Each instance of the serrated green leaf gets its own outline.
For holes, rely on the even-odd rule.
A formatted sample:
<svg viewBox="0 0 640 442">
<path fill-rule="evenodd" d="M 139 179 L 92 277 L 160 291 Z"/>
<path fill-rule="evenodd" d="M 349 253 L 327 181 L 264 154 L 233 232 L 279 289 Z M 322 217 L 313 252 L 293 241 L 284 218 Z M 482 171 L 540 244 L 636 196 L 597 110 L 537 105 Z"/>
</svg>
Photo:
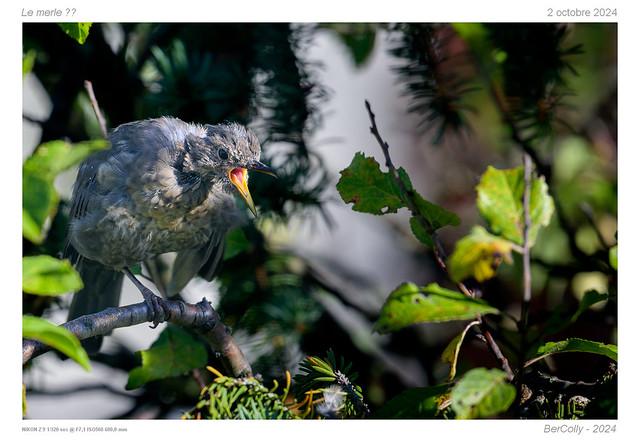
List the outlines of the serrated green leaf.
<svg viewBox="0 0 640 442">
<path fill-rule="evenodd" d="M 403 183 L 406 189 L 412 192 L 413 201 L 418 211 L 430 226 L 431 231 L 435 231 L 446 226 L 455 226 L 459 225 L 460 221 L 459 217 L 455 214 L 441 207 L 426 200 L 415 190 L 408 174 L 403 168 L 398 168 L 398 176 Z M 421 225 L 419 230 L 424 230 Z M 423 242 L 423 239 L 417 238 Z M 418 222 L 416 218 L 414 222 Z"/>
<path fill-rule="evenodd" d="M 53 257 L 46 255 L 41 255 L 37 256 L 22 257 L 22 290 L 27 293 L 38 295 L 55 296 L 77 291 L 83 287 L 83 283 L 80 276 L 76 271 L 68 260 L 59 260 Z"/>
<path fill-rule="evenodd" d="M 231 230 L 230 230 L 225 239 L 225 247 L 223 259 L 224 260 L 230 259 L 247 250 L 251 247 L 251 243 L 249 241 L 246 237 L 242 228 L 236 228 Z"/>
<path fill-rule="evenodd" d="M 474 226 L 470 234 L 457 241 L 453 254 L 449 257 L 447 266 L 452 279 L 457 282 L 472 277 L 481 282 L 491 278 L 495 275 L 498 265 L 504 260 L 511 264 L 511 254 L 513 243 L 502 238 L 493 235 L 488 232 L 481 226 Z"/>
<path fill-rule="evenodd" d="M 427 245 L 432 246 L 431 236 L 437 229 L 449 225 L 458 225 L 460 221 L 458 216 L 428 201 L 416 192 L 406 171 L 402 168 L 397 169 L 398 176 L 406 188 L 406 192 L 401 189 L 391 173 L 381 171 L 378 163 L 371 157 L 366 157 L 361 153 L 357 153 L 349 167 L 340 172 L 341 177 L 336 188 L 346 203 L 354 203 L 352 210 L 380 215 L 388 213 L 395 213 L 399 209 L 410 205 L 409 198 L 428 225 L 428 231 L 414 215 L 410 222 L 412 231 L 418 240 Z"/>
<path fill-rule="evenodd" d="M 525 366 L 528 366 L 550 355 L 559 353 L 570 352 L 583 352 L 596 354 L 608 357 L 617 362 L 617 346 L 613 344 L 608 344 L 576 338 L 570 338 L 565 340 L 557 342 L 548 342 L 538 347 L 533 358 L 526 362 Z"/>
<path fill-rule="evenodd" d="M 178 326 L 168 325 L 149 349 L 141 352 L 142 366 L 134 368 L 129 373 L 126 389 L 135 389 L 151 381 L 183 375 L 193 369 L 203 367 L 207 361 L 207 352 L 203 344 Z"/>
<path fill-rule="evenodd" d="M 524 188 L 524 175 L 522 167 L 511 169 L 500 170 L 489 166 L 487 170 L 483 175 L 477 188 L 477 205 L 481 214 L 489 224 L 492 232 L 519 245 L 523 244 L 524 213 L 522 203 Z M 531 224 L 529 232 L 529 246 L 533 246 L 540 228 L 549 224 L 554 208 L 553 200 L 549 195 L 547 186 L 544 177 L 532 178 L 530 205 L 530 212 Z"/>
<path fill-rule="evenodd" d="M 341 197 L 345 203 L 353 203 L 352 210 L 379 215 L 387 213 L 394 213 L 400 208 L 406 206 L 391 174 L 387 172 L 382 172 L 378 163 L 373 157 L 365 157 L 363 153 L 359 152 L 354 157 L 350 165 L 340 172 L 341 177 L 336 187 Z"/>
<path fill-rule="evenodd" d="M 492 417 L 508 409 L 516 396 L 516 390 L 514 386 L 506 382 L 506 373 L 497 369 L 475 368 L 466 373 L 452 390 L 451 395 L 451 405 L 456 414 L 456 419 L 468 419 Z"/>
<path fill-rule="evenodd" d="M 590 308 L 590 307 L 599 302 L 605 301 L 609 298 L 608 294 L 604 293 L 600 293 L 595 290 L 588 290 L 583 296 L 580 301 L 578 309 L 574 314 L 571 319 L 572 323 L 576 321 L 580 315 Z"/>
<path fill-rule="evenodd" d="M 75 361 L 87 371 L 91 370 L 88 356 L 77 337 L 65 328 L 58 326 L 38 317 L 24 315 L 22 319 L 22 334 L 23 338 L 36 340 L 45 344 L 63 353 Z"/>
<path fill-rule="evenodd" d="M 75 40 L 80 44 L 84 44 L 89 34 L 92 23 L 57 23 L 60 27 L 67 35 Z"/>
<path fill-rule="evenodd" d="M 443 352 L 441 356 L 442 361 L 450 365 L 450 368 L 448 380 L 451 381 L 455 378 L 457 366 L 457 362 L 462 343 L 466 334 L 471 327 L 475 325 L 479 324 L 479 321 L 473 321 L 467 325 L 462 332 L 455 337 L 447 346 Z"/>
<path fill-rule="evenodd" d="M 407 389 L 387 402 L 372 416 L 377 419 L 408 419 L 433 418 L 438 415 L 439 398 L 448 391 L 450 385 L 445 384 L 432 387 L 416 388 Z"/>
<path fill-rule="evenodd" d="M 611 266 L 616 270 L 618 269 L 618 247 L 617 245 L 612 247 L 609 250 L 609 261 Z"/>
<path fill-rule="evenodd" d="M 500 311 L 480 300 L 470 298 L 460 293 L 443 288 L 434 283 L 424 287 L 420 287 L 412 283 L 403 283 L 390 294 L 382 308 L 379 318 L 374 325 L 374 331 L 381 333 L 389 333 L 414 324 L 430 322 L 441 322 L 455 320 L 473 319 L 482 314 L 496 314 Z"/>
</svg>

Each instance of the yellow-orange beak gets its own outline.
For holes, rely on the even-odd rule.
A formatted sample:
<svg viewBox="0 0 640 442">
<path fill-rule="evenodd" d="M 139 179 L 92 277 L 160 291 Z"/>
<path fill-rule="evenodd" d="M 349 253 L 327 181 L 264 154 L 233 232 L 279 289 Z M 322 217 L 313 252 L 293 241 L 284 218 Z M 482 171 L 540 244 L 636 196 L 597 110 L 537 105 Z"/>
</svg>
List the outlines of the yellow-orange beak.
<svg viewBox="0 0 640 442">
<path fill-rule="evenodd" d="M 239 167 L 229 169 L 228 176 L 231 182 L 237 189 L 251 211 L 255 217 L 257 213 L 255 206 L 248 188 L 248 173 L 247 168 Z"/>
</svg>

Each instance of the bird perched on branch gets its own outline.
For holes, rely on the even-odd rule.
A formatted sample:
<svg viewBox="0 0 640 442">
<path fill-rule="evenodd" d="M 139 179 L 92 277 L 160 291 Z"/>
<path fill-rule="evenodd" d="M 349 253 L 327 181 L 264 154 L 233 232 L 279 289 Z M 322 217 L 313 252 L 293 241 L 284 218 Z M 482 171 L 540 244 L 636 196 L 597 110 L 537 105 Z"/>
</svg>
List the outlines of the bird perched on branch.
<svg viewBox="0 0 640 442">
<path fill-rule="evenodd" d="M 65 255 L 72 260 L 81 274 L 85 287 L 74 296 L 69 313 L 69 320 L 118 305 L 124 274 L 138 287 L 153 313 L 154 327 L 165 319 L 162 300 L 136 279 L 131 270 L 133 266 L 167 252 L 178 252 L 167 289 L 167 295 L 177 294 L 197 273 L 210 281 L 223 254 L 224 236 L 229 229 L 242 223 L 245 211 L 236 202 L 236 195 L 240 195 L 255 217 L 256 211 L 248 186 L 248 171 L 253 170 L 274 175 L 272 169 L 259 161 L 261 149 L 255 134 L 239 124 L 203 125 L 189 124 L 175 118 L 158 118 L 124 124 L 116 128 L 109 137 L 111 148 L 92 155 L 80 166 L 72 195 L 69 230 Z M 93 342 L 84 342 L 88 351 L 98 351 L 102 339 L 93 337 Z"/>
</svg>

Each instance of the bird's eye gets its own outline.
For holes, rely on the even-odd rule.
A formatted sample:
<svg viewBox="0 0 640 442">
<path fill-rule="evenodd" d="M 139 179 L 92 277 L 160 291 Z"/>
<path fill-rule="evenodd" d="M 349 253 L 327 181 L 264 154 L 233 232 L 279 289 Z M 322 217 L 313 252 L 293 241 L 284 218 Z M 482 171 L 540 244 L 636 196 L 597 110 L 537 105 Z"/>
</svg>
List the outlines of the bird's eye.
<svg viewBox="0 0 640 442">
<path fill-rule="evenodd" d="M 221 147 L 218 151 L 218 155 L 220 159 L 225 160 L 229 159 L 228 158 L 228 153 L 226 149 L 222 148 Z"/>
</svg>

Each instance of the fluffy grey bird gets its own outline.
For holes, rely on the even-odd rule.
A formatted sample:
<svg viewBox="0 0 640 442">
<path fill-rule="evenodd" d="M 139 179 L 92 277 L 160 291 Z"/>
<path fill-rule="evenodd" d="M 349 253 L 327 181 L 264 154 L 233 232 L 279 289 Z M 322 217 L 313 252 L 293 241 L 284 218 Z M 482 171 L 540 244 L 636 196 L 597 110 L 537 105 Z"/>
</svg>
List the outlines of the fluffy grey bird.
<svg viewBox="0 0 640 442">
<path fill-rule="evenodd" d="M 135 278 L 129 267 L 166 252 L 178 252 L 166 295 L 178 293 L 197 273 L 210 281 L 223 254 L 224 236 L 229 229 L 241 223 L 244 218 L 244 210 L 236 204 L 235 195 L 240 194 L 255 217 L 256 211 L 248 186 L 248 170 L 274 174 L 269 167 L 260 162 L 260 144 L 254 133 L 239 124 L 205 125 L 189 124 L 175 118 L 158 118 L 124 124 L 116 128 L 110 135 L 111 148 L 92 155 L 80 166 L 73 191 L 67 244 L 65 255 L 74 262 L 85 284 L 85 288 L 75 294 L 69 312 L 69 320 L 118 305 L 124 274 L 132 280 L 154 312 L 154 325 L 165 319 L 161 300 Z M 89 351 L 98 351 L 102 340 L 98 338 L 84 344 Z"/>
</svg>

